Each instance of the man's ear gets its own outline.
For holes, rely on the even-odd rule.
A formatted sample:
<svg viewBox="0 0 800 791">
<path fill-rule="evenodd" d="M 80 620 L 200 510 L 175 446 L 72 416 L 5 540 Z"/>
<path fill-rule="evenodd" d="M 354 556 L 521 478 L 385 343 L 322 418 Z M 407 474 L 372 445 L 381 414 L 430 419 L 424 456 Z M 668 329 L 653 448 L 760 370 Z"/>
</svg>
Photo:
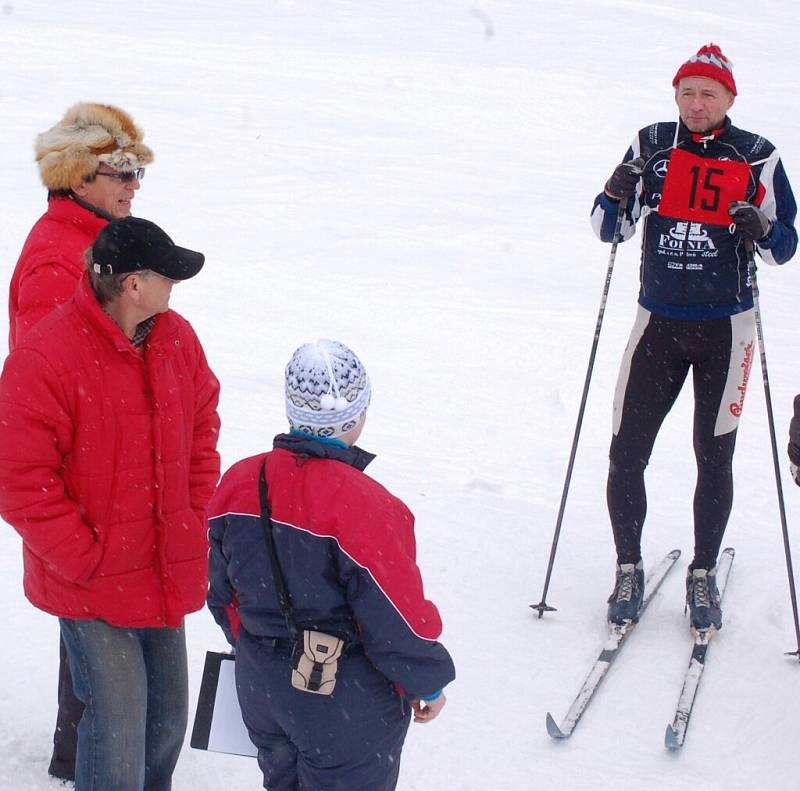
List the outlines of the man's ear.
<svg viewBox="0 0 800 791">
<path fill-rule="evenodd" d="M 136 273 L 132 273 L 122 281 L 123 293 L 137 299 L 140 292 L 140 276 Z"/>
<path fill-rule="evenodd" d="M 77 179 L 70 184 L 71 191 L 80 197 L 85 197 L 86 191 L 86 181 L 82 179 Z"/>
</svg>

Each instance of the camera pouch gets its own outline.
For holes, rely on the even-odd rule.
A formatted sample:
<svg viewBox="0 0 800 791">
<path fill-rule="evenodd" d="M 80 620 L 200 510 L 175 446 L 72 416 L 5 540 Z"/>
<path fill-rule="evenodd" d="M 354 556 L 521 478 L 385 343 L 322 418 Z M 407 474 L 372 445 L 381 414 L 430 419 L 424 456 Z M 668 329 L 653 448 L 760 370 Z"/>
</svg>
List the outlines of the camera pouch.
<svg viewBox="0 0 800 791">
<path fill-rule="evenodd" d="M 330 695 L 334 689 L 340 659 L 343 653 L 344 641 L 336 636 L 313 630 L 303 630 L 301 639 L 295 645 L 292 666 L 291 684 L 297 689 L 315 694 Z"/>
</svg>

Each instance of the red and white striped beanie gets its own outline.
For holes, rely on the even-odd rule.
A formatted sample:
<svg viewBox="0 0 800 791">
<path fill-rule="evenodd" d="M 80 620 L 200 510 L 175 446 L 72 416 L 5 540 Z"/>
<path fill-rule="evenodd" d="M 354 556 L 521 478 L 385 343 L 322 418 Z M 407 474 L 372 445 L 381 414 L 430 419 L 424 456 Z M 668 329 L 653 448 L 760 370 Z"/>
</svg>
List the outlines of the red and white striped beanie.
<svg viewBox="0 0 800 791">
<path fill-rule="evenodd" d="M 718 45 L 710 43 L 701 47 L 695 55 L 680 66 L 671 85 L 676 86 L 681 79 L 687 77 L 704 77 L 712 79 L 720 83 L 725 87 L 735 96 L 737 91 L 732 69 L 733 64 L 722 52 Z"/>
</svg>

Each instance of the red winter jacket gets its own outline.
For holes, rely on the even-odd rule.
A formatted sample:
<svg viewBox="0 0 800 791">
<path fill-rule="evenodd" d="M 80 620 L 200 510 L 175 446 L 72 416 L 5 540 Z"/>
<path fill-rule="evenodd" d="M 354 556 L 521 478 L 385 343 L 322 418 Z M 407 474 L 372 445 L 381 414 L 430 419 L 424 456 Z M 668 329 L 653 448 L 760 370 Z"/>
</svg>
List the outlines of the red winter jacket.
<svg viewBox="0 0 800 791">
<path fill-rule="evenodd" d="M 108 221 L 95 214 L 69 198 L 58 197 L 49 199 L 47 212 L 38 220 L 29 233 L 12 276 L 9 293 L 9 348 L 11 352 L 25 333 L 53 309 L 71 298 L 85 268 L 82 256 Z"/>
<path fill-rule="evenodd" d="M 207 588 L 205 508 L 219 475 L 217 399 L 219 387 L 190 324 L 172 310 L 158 316 L 140 354 L 96 301 L 86 274 L 71 300 L 47 316 L 19 342 L 6 361 L 0 380 L 0 515 L 23 536 L 25 594 L 33 604 L 46 612 L 72 619 L 101 619 L 115 626 L 154 627 L 179 626 L 185 614 L 203 607 Z"/>
</svg>

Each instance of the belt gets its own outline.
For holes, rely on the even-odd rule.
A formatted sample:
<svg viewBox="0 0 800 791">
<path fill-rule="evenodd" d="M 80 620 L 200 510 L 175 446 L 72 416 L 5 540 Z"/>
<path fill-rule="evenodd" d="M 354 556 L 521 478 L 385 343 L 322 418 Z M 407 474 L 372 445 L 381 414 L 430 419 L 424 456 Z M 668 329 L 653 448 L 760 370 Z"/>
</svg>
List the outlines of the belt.
<svg viewBox="0 0 800 791">
<path fill-rule="evenodd" d="M 290 638 L 276 638 L 260 636 L 254 636 L 261 646 L 271 648 L 276 653 L 289 655 L 293 652 L 294 643 Z"/>
<path fill-rule="evenodd" d="M 281 654 L 292 655 L 294 648 L 294 642 L 289 638 L 278 638 L 252 635 L 261 645 L 272 649 L 274 653 Z M 346 644 L 343 655 L 355 655 L 364 653 L 363 645 L 359 642 L 355 643 Z"/>
</svg>

